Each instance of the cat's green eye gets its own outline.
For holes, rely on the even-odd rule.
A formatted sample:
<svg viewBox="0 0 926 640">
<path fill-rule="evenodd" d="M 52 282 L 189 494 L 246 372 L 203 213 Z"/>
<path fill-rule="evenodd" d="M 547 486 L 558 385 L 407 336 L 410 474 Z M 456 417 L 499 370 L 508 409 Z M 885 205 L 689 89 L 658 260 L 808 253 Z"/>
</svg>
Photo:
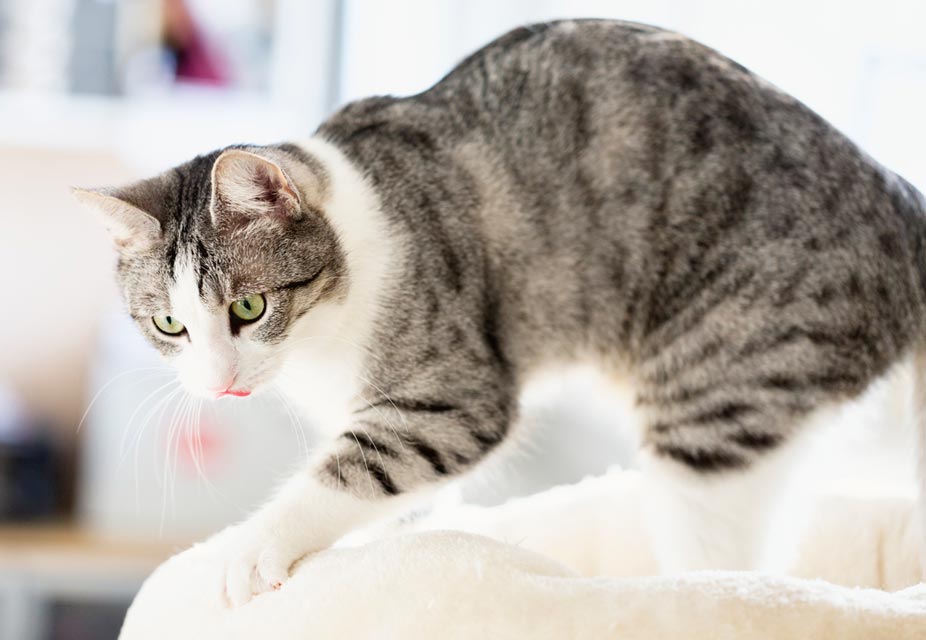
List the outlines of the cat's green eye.
<svg viewBox="0 0 926 640">
<path fill-rule="evenodd" d="M 258 294 L 254 294 L 235 301 L 230 306 L 230 312 L 236 319 L 245 323 L 253 322 L 259 319 L 262 315 L 265 309 L 265 299 L 263 295 Z"/>
<path fill-rule="evenodd" d="M 152 319 L 155 326 L 161 332 L 168 335 L 178 335 L 183 333 L 185 329 L 184 325 L 175 318 L 171 316 L 154 316 Z"/>
</svg>

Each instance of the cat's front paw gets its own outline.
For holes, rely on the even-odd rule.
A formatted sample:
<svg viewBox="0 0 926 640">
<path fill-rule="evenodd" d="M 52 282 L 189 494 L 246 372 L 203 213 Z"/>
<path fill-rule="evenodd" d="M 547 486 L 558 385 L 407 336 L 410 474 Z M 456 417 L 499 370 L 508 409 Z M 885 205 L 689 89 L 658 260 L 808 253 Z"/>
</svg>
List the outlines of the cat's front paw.
<svg viewBox="0 0 926 640">
<path fill-rule="evenodd" d="M 290 571 L 294 564 L 310 552 L 316 550 L 304 542 L 300 543 L 280 535 L 267 527 L 254 526 L 247 524 L 242 525 L 229 542 L 228 554 L 224 578 L 224 598 L 231 607 L 240 607 L 256 596 L 274 590 L 280 589 L 290 576 Z"/>
</svg>

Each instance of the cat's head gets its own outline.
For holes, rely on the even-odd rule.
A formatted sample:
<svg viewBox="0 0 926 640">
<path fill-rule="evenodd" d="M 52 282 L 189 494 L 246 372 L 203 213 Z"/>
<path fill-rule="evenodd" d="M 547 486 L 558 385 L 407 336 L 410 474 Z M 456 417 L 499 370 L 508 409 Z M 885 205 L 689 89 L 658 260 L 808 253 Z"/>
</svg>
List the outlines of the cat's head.
<svg viewBox="0 0 926 640">
<path fill-rule="evenodd" d="M 321 163 L 298 147 L 282 145 L 270 147 L 234 147 L 199 157 L 158 176 L 121 188 L 106 190 L 75 190 L 75 196 L 99 214 L 119 251 L 117 278 L 130 314 L 149 341 L 176 367 L 189 391 L 202 396 L 247 395 L 274 380 L 292 343 L 301 339 L 299 329 L 322 319 L 346 294 L 348 282 L 344 251 L 325 211 L 330 199 L 330 177 Z"/>
</svg>

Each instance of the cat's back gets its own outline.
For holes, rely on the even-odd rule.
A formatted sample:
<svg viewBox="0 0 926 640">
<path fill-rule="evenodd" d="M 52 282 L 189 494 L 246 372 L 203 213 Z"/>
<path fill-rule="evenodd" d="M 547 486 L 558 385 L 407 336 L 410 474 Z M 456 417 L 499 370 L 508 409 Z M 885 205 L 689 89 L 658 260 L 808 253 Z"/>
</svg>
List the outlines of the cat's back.
<svg viewBox="0 0 926 640">
<path fill-rule="evenodd" d="M 516 188 L 538 194 L 538 202 L 552 190 L 573 192 L 576 184 L 588 186 L 585 195 L 599 207 L 603 199 L 643 205 L 650 211 L 666 194 L 667 180 L 681 192 L 695 182 L 717 181 L 719 171 L 735 193 L 743 184 L 735 176 L 745 172 L 772 188 L 819 192 L 845 190 L 879 181 L 880 168 L 839 132 L 802 103 L 716 51 L 680 34 L 632 22 L 588 19 L 555 21 L 516 28 L 468 56 L 430 89 L 409 97 L 378 96 L 348 104 L 319 128 L 384 184 L 414 182 L 422 164 L 443 165 L 458 159 L 459 149 L 474 150 L 507 174 L 517 167 Z"/>
<path fill-rule="evenodd" d="M 844 260 L 864 260 L 923 270 L 922 237 L 926 230 L 926 203 L 911 185 L 877 163 L 846 136 L 802 102 L 717 51 L 680 34 L 640 24 L 608 20 L 556 21 L 514 30 L 469 57 L 431 90 L 410 99 L 422 113 L 438 105 L 454 115 L 444 122 L 449 155 L 462 160 L 477 181 L 498 183 L 507 177 L 506 192 L 515 191 L 530 219 L 544 221 L 548 232 L 567 238 L 566 227 L 582 224 L 609 249 L 618 247 L 640 266 L 673 254 L 682 269 L 710 249 L 750 246 L 769 261 L 795 265 L 821 259 L 827 251 L 841 253 Z M 484 160 L 493 167 L 489 176 L 477 166 Z"/>
<path fill-rule="evenodd" d="M 417 218 L 411 226 L 427 247 L 433 224 L 443 227 L 461 253 L 477 256 L 479 236 L 487 248 L 491 275 L 512 315 L 547 318 L 538 323 L 544 344 L 580 340 L 622 344 L 637 354 L 682 336 L 702 314 L 692 312 L 692 299 L 725 300 L 704 310 L 726 319 L 725 306 L 747 306 L 750 319 L 741 339 L 762 329 L 763 317 L 780 319 L 799 308 L 837 320 L 883 310 L 878 322 L 898 345 L 909 343 L 922 314 L 921 280 L 926 282 L 926 214 L 920 194 L 867 156 L 854 143 L 802 103 L 721 54 L 682 35 L 632 23 L 602 20 L 552 22 L 515 29 L 469 56 L 431 89 L 409 98 L 378 97 L 353 103 L 331 118 L 320 130 L 366 169 L 387 206 L 402 218 Z M 577 314 L 548 314 L 545 301 L 555 299 Z M 471 223 L 478 225 L 478 234 L 462 232 Z M 435 251 L 424 259 L 443 260 Z"/>
</svg>

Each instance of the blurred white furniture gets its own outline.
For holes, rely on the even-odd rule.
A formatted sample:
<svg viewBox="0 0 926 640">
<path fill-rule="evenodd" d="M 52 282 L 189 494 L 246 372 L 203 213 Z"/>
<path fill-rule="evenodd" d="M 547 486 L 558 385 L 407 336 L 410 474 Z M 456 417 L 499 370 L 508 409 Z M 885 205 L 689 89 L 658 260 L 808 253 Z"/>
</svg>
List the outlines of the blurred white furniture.
<svg viewBox="0 0 926 640">
<path fill-rule="evenodd" d="M 88 633 L 100 628 L 101 622 L 92 622 L 79 614 L 82 608 L 92 609 L 95 613 L 108 612 L 102 616 L 111 625 L 120 623 L 122 613 L 145 578 L 155 566 L 184 546 L 183 541 L 152 543 L 143 543 L 100 537 L 76 528 L 61 525 L 0 527 L 0 637 L 4 640 L 68 640 L 66 633 L 79 630 Z M 81 619 L 87 625 L 78 629 L 73 628 Z M 80 639 L 88 636 L 71 636 Z"/>
</svg>

